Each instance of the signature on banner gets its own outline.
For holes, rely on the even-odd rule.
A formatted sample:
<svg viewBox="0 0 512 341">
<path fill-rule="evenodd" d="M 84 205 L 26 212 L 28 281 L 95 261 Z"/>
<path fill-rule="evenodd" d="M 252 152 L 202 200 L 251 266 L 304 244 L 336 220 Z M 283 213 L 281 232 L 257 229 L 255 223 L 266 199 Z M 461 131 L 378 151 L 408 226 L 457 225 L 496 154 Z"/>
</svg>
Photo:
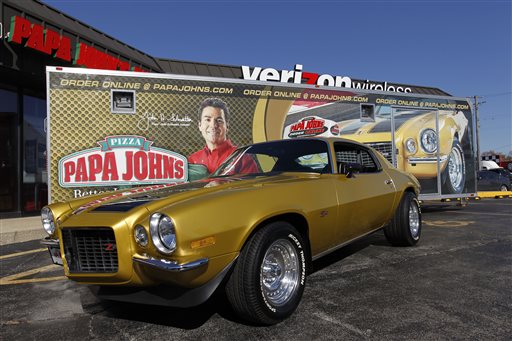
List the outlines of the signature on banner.
<svg viewBox="0 0 512 341">
<path fill-rule="evenodd" d="M 142 130 L 146 131 L 152 126 L 156 127 L 177 126 L 183 126 L 187 127 L 191 125 L 192 119 L 187 115 L 172 114 L 168 115 L 162 114 L 157 114 L 146 112 L 141 115 L 141 117 L 137 123 L 137 127 Z"/>
</svg>

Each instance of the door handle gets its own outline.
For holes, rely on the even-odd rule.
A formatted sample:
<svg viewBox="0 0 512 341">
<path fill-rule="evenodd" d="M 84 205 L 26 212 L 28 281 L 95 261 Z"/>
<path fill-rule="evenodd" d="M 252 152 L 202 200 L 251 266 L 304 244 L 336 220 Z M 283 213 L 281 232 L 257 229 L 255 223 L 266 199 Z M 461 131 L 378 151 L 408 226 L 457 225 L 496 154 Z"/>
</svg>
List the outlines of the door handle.
<svg viewBox="0 0 512 341">
<path fill-rule="evenodd" d="M 385 179 L 385 184 L 389 185 L 393 184 L 393 180 L 391 179 L 387 179 L 386 181 Z"/>
</svg>

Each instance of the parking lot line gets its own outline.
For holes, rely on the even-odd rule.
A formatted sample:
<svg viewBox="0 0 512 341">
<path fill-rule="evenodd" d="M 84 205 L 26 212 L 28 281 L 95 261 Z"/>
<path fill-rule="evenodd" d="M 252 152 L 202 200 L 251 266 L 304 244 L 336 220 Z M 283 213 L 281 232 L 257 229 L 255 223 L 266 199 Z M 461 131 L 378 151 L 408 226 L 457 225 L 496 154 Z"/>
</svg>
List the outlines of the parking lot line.
<svg viewBox="0 0 512 341">
<path fill-rule="evenodd" d="M 461 210 L 459 211 L 457 211 L 453 210 L 455 211 L 450 211 L 450 213 L 466 214 L 481 215 L 500 216 L 511 217 L 512 215 L 511 213 L 498 213 L 480 212 L 473 212 Z"/>
<path fill-rule="evenodd" d="M 428 226 L 437 227 L 461 227 L 468 226 L 476 222 L 472 221 L 455 221 L 435 220 L 432 221 L 428 220 L 424 220 L 423 223 L 424 224 Z"/>
<path fill-rule="evenodd" d="M 11 254 L 0 256 L 0 260 L 19 256 L 28 254 L 40 252 L 49 250 L 46 248 L 40 248 L 42 249 L 37 249 L 21 252 Z"/>
<path fill-rule="evenodd" d="M 493 201 L 495 202 L 492 202 L 492 206 L 505 206 L 512 207 L 512 205 L 510 201 L 505 201 L 501 202 L 497 201 Z M 472 201 L 470 205 L 485 205 L 489 203 L 489 201 L 474 201 L 473 203 Z"/>
<path fill-rule="evenodd" d="M 58 276 L 41 278 L 37 278 L 23 279 L 26 277 L 42 272 L 54 270 L 62 267 L 54 264 L 49 265 L 34 269 L 0 278 L 0 285 L 4 285 L 21 284 L 30 283 L 51 281 L 67 279 L 65 276 Z"/>
</svg>

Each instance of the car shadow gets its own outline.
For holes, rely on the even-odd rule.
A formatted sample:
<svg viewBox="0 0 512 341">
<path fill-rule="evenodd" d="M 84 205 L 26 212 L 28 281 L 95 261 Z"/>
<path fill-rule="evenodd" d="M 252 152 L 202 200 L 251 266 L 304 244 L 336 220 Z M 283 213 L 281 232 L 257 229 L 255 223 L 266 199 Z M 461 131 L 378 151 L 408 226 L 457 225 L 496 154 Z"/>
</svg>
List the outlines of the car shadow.
<svg viewBox="0 0 512 341">
<path fill-rule="evenodd" d="M 330 266 L 352 255 L 357 253 L 370 246 L 384 246 L 393 247 L 386 239 L 382 230 L 380 230 L 345 246 L 327 255 L 313 261 L 312 268 L 310 274 L 320 271 L 325 268 Z"/>
<path fill-rule="evenodd" d="M 438 203 L 434 204 L 422 204 L 421 206 L 421 210 L 423 213 L 438 212 L 455 211 L 459 211 L 465 207 L 463 206 L 462 206 L 457 203 Z"/>
<path fill-rule="evenodd" d="M 150 305 L 103 300 L 93 297 L 82 298 L 82 305 L 84 313 L 91 315 L 99 315 L 110 318 L 154 324 L 188 330 L 197 329 L 206 323 L 213 315 L 218 314 L 227 319 L 238 323 L 242 323 L 234 314 L 231 310 L 223 294 L 219 290 L 204 303 L 198 306 L 189 308 L 178 308 L 154 305 Z M 92 293 L 87 294 L 92 296 Z"/>
</svg>

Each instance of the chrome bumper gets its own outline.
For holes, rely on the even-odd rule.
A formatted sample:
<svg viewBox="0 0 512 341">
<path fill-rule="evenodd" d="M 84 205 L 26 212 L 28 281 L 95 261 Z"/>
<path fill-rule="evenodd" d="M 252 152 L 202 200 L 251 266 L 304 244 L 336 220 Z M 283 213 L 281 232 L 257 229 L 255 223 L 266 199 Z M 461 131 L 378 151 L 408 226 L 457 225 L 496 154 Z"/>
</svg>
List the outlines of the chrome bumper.
<svg viewBox="0 0 512 341">
<path fill-rule="evenodd" d="M 44 239 L 40 241 L 40 244 L 49 247 L 55 247 L 59 248 L 60 247 L 60 243 L 58 239 Z"/>
<path fill-rule="evenodd" d="M 417 158 L 412 157 L 410 158 L 408 158 L 408 163 L 411 164 L 430 164 L 437 163 L 438 158 L 436 157 L 415 157 Z M 448 157 L 449 156 L 440 156 L 439 158 L 439 162 L 442 163 L 446 161 Z"/>
<path fill-rule="evenodd" d="M 180 264 L 170 261 L 161 259 L 157 259 L 150 257 L 145 257 L 138 255 L 132 257 L 132 261 L 148 266 L 156 268 L 161 270 L 173 272 L 180 272 L 192 270 L 198 268 L 207 264 L 209 260 L 206 258 L 202 258 L 188 263 Z"/>
</svg>

